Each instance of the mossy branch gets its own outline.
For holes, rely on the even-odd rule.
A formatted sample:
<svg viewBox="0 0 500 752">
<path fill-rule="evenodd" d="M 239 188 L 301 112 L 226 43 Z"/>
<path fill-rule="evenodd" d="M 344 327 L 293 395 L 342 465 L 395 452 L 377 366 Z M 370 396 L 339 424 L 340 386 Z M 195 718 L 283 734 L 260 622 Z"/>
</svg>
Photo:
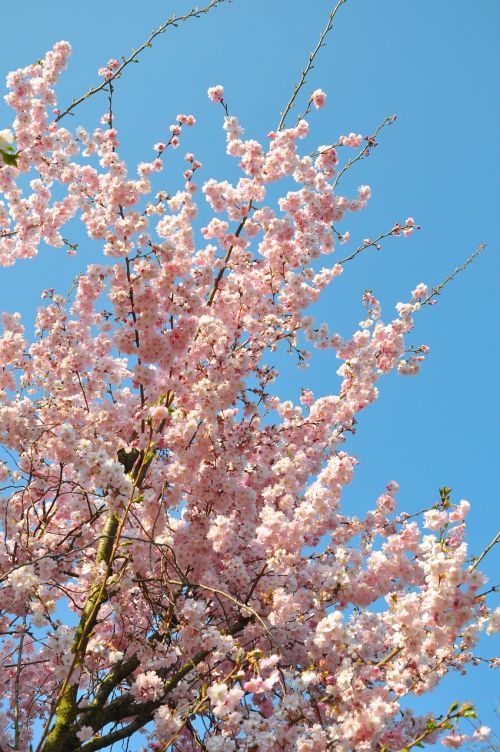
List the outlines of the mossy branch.
<svg viewBox="0 0 500 752">
<path fill-rule="evenodd" d="M 71 676 L 75 669 L 81 666 L 92 631 L 95 626 L 100 606 L 106 599 L 105 588 L 102 583 L 97 583 L 92 588 L 86 603 L 72 643 L 72 652 L 74 656 L 70 672 L 62 691 L 57 707 L 56 719 L 53 727 L 48 734 L 42 752 L 60 752 L 70 748 L 75 735 L 71 731 L 77 717 L 77 703 L 78 681 L 70 683 Z M 105 563 L 108 568 L 110 566 L 113 549 L 119 524 L 119 518 L 114 512 L 110 512 L 97 548 L 96 563 Z"/>
<path fill-rule="evenodd" d="M 96 737 L 83 746 L 77 748 L 83 752 L 93 752 L 108 746 L 115 742 L 128 737 L 148 723 L 157 709 L 165 703 L 165 699 L 192 670 L 210 655 L 211 650 L 202 650 L 189 659 L 165 682 L 163 695 L 159 700 L 142 703 L 136 702 L 129 693 L 122 695 L 114 700 L 105 707 L 96 707 L 92 705 L 78 710 L 78 714 L 83 717 L 81 723 L 98 731 L 111 723 L 116 723 L 135 716 L 135 720 L 124 728 L 101 737 Z M 101 700 L 108 690 L 112 691 L 122 679 L 131 674 L 139 665 L 138 659 L 134 656 L 118 667 L 104 680 L 96 696 Z M 253 621 L 253 616 L 241 618 L 222 633 L 226 635 L 234 635 L 241 631 L 247 624 Z M 75 734 L 79 725 L 75 725 L 72 730 Z"/>
</svg>

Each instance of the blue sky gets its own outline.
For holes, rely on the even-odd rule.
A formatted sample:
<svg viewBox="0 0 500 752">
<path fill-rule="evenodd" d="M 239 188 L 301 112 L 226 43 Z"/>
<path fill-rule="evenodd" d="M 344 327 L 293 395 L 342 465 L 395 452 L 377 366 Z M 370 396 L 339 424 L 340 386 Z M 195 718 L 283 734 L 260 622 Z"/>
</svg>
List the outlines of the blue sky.
<svg viewBox="0 0 500 752">
<path fill-rule="evenodd" d="M 374 237 L 411 214 L 423 229 L 410 239 L 388 239 L 380 253 L 372 251 L 358 257 L 316 307 L 316 315 L 347 336 L 363 317 L 360 296 L 369 287 L 381 298 L 387 316 L 420 280 L 435 285 L 481 242 L 489 243 L 485 254 L 446 289 L 436 306 L 420 312 L 412 344 L 427 343 L 432 350 L 418 378 L 387 377 L 381 384 L 381 399 L 360 416 L 359 432 L 350 449 L 360 458 L 355 480 L 345 497 L 344 509 L 359 512 L 369 506 L 391 478 L 400 482 L 400 506 L 410 513 L 436 500 L 439 486 L 452 486 L 455 501 L 466 497 L 472 504 L 469 535 L 471 555 L 480 552 L 499 527 L 498 396 L 498 202 L 499 150 L 497 146 L 500 8 L 499 0 L 426 0 L 347 0 L 310 77 L 307 93 L 320 86 L 328 93 L 327 108 L 311 116 L 310 148 L 334 141 L 341 132 L 371 133 L 387 114 L 398 114 L 396 123 L 382 132 L 376 151 L 347 175 L 342 190 L 353 193 L 359 184 L 370 184 L 374 195 L 367 209 L 342 223 L 351 233 L 353 249 L 364 237 Z M 180 151 L 193 150 L 204 166 L 203 177 L 232 178 L 238 173 L 225 153 L 220 111 L 206 100 L 207 86 L 223 83 L 232 113 L 237 114 L 249 137 L 261 139 L 273 128 L 330 10 L 331 0 L 235 0 L 160 37 L 116 83 L 115 109 L 122 154 L 133 163 L 152 157 L 152 144 L 167 138 L 168 127 L 179 111 L 196 115 L 198 127 L 186 133 Z M 189 2 L 165 0 L 69 3 L 59 0 L 43 3 L 25 0 L 21 13 L 0 28 L 0 69 L 2 74 L 37 59 L 58 39 L 67 39 L 73 46 L 73 57 L 59 89 L 62 108 L 97 82 L 97 67 L 138 47 L 167 16 L 189 10 Z M 55 287 L 65 292 L 82 264 L 95 258 L 98 250 L 75 228 L 71 241 L 80 243 L 79 256 L 70 259 L 62 249 L 44 249 L 38 258 L 0 271 L 0 310 L 19 310 L 30 324 L 43 287 Z M 444 711 L 454 699 L 474 700 L 484 723 L 496 727 L 494 674 L 481 666 L 462 677 L 450 677 L 432 697 L 419 698 L 418 708 Z M 292 361 L 280 356 L 280 394 L 296 400 L 301 386 L 308 386 L 319 396 L 336 388 L 338 363 L 331 353 L 314 353 L 309 371 L 298 371 Z M 92 127 L 106 107 L 104 95 L 95 97 L 78 108 L 72 123 Z M 162 179 L 175 185 L 179 160 L 171 161 Z M 482 567 L 493 578 L 499 567 L 494 551 Z M 0 103 L 0 128 L 10 125 L 11 112 Z M 481 655 L 492 656 L 494 644 L 481 645 Z"/>
</svg>

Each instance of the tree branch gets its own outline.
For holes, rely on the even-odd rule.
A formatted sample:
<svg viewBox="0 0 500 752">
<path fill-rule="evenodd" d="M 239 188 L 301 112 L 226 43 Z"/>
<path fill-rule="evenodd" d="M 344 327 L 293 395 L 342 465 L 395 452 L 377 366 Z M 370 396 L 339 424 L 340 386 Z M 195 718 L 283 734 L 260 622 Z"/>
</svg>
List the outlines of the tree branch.
<svg viewBox="0 0 500 752">
<path fill-rule="evenodd" d="M 171 26 L 175 27 L 181 22 L 187 21 L 192 18 L 199 18 L 202 14 L 206 14 L 213 8 L 228 0 L 212 0 L 209 4 L 203 8 L 199 9 L 194 7 L 184 15 L 178 17 L 174 15 L 153 31 L 145 42 L 127 58 L 122 58 L 123 62 L 117 69 L 110 78 L 103 81 L 100 85 L 90 88 L 87 92 L 76 99 L 62 112 L 56 117 L 55 122 L 58 122 L 84 101 L 100 91 L 107 89 L 110 83 L 120 76 L 123 71 L 130 63 L 137 62 L 137 58 L 141 52 L 148 47 L 152 47 L 152 41 L 158 36 L 163 33 Z"/>
<path fill-rule="evenodd" d="M 293 107 L 297 96 L 306 83 L 308 74 L 314 66 L 313 65 L 315 58 L 320 50 L 324 45 L 324 40 L 332 28 L 334 18 L 340 7 L 348 1 L 346 0 L 339 0 L 330 13 L 328 19 L 328 23 L 320 36 L 316 46 L 309 56 L 307 64 L 302 71 L 299 81 L 295 86 L 291 97 L 282 113 L 277 129 L 279 132 L 285 125 L 286 118 Z"/>
<path fill-rule="evenodd" d="M 444 287 L 456 277 L 461 272 L 467 268 L 487 247 L 485 243 L 481 243 L 462 265 L 456 267 L 451 274 L 448 275 L 440 284 L 433 288 L 428 296 L 422 301 L 421 305 L 430 304 L 434 297 L 438 296 Z"/>
<path fill-rule="evenodd" d="M 490 543 L 482 552 L 479 556 L 475 558 L 473 565 L 471 566 L 470 571 L 474 571 L 480 563 L 489 552 L 496 544 L 500 543 L 500 532 L 498 532 Z"/>
<path fill-rule="evenodd" d="M 117 722 L 133 716 L 137 716 L 136 720 L 142 719 L 141 725 L 128 728 L 130 734 L 148 723 L 155 710 L 164 704 L 166 696 L 174 690 L 182 679 L 210 655 L 211 650 L 202 650 L 189 659 L 165 682 L 163 696 L 158 700 L 138 704 L 128 693 L 117 698 L 104 708 L 96 707 L 81 708 L 78 713 L 83 719 L 82 725 L 90 726 L 95 730 L 101 729 L 110 723 Z M 253 620 L 253 616 L 241 618 L 228 629 L 222 632 L 226 635 L 235 635 Z M 112 744 L 108 735 L 99 740 L 100 746 L 82 746 L 82 752 L 100 749 L 107 744 Z M 132 667 L 132 661 L 137 660 L 134 655 L 128 662 Z M 132 671 L 140 664 L 138 660 Z M 102 692 L 101 698 L 109 686 Z M 97 740 L 88 743 L 97 744 Z M 126 736 L 119 736 L 119 739 L 126 738 Z M 76 733 L 77 727 L 71 729 Z"/>
</svg>

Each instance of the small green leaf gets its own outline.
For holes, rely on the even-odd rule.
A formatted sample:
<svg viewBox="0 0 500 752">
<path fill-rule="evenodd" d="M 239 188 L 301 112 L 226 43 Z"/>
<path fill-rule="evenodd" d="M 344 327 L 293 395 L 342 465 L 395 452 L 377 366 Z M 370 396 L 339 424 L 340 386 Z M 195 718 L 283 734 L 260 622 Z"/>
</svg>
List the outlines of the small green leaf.
<svg viewBox="0 0 500 752">
<path fill-rule="evenodd" d="M 477 713 L 472 709 L 471 709 L 464 711 L 463 714 L 462 714 L 464 718 L 473 718 L 473 719 L 477 718 Z"/>
<path fill-rule="evenodd" d="M 477 716 L 476 712 L 473 705 L 469 703 L 464 703 L 460 708 L 459 713 L 462 717 L 467 718 L 476 718 Z"/>
<path fill-rule="evenodd" d="M 445 508 L 449 507 L 451 503 L 450 501 L 450 497 L 452 490 L 452 489 L 448 487 L 444 487 L 440 489 L 439 490 L 440 497 L 443 507 Z"/>
<path fill-rule="evenodd" d="M 15 166 L 17 167 L 17 163 L 19 154 L 19 152 L 14 153 L 4 150 L 0 150 L 0 154 L 2 155 L 3 162 L 8 165 Z"/>
</svg>

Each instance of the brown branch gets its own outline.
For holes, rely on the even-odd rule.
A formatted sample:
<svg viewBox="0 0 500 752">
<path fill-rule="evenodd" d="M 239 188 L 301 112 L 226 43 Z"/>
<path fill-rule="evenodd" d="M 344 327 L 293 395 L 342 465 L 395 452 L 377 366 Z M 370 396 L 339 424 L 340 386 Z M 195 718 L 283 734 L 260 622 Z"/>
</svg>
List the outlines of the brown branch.
<svg viewBox="0 0 500 752">
<path fill-rule="evenodd" d="M 438 296 L 444 287 L 464 270 L 485 250 L 487 246 L 485 243 L 481 243 L 462 265 L 457 266 L 440 284 L 433 288 L 430 293 L 421 303 L 421 305 L 430 304 L 434 297 Z"/>
<path fill-rule="evenodd" d="M 403 650 L 403 647 L 396 647 L 383 659 L 374 665 L 378 668 L 384 667 L 386 665 Z"/>
<path fill-rule="evenodd" d="M 119 77 L 125 68 L 131 63 L 136 63 L 139 55 L 145 49 L 152 46 L 152 41 L 158 36 L 163 33 L 171 26 L 175 27 L 181 22 L 187 21 L 192 18 L 198 18 L 207 13 L 213 8 L 227 0 L 212 0 L 209 4 L 201 9 L 194 7 L 183 16 L 173 16 L 152 32 L 145 42 L 127 58 L 122 58 L 123 62 L 110 78 L 105 80 L 99 85 L 91 88 L 84 94 L 75 100 L 62 112 L 56 117 L 55 122 L 58 122 L 84 101 L 100 91 L 106 89 L 112 81 Z"/>
<path fill-rule="evenodd" d="M 97 711 L 103 708 L 110 694 L 122 681 L 133 673 L 140 664 L 140 661 L 135 653 L 130 659 L 121 662 L 110 671 L 110 672 L 102 681 L 92 703 L 88 708 L 91 713 L 92 718 L 92 712 L 97 713 Z"/>
<path fill-rule="evenodd" d="M 353 253 L 337 262 L 340 265 L 344 264 L 354 259 L 359 254 L 370 247 L 376 247 L 379 251 L 378 245 L 381 241 L 391 236 L 399 236 L 402 231 L 409 229 L 418 229 L 418 226 L 410 225 L 405 224 L 401 226 L 397 225 L 391 229 L 391 230 L 381 234 L 374 240 L 367 243 L 364 243 L 356 249 Z"/>
<path fill-rule="evenodd" d="M 332 190 L 335 190 L 343 174 L 355 164 L 368 156 L 371 148 L 377 146 L 376 138 L 382 129 L 388 125 L 393 124 L 396 119 L 396 115 L 389 115 L 384 120 L 377 128 L 372 135 L 365 137 L 366 143 L 356 157 L 355 157 L 347 162 L 337 175 L 332 185 Z"/>
<path fill-rule="evenodd" d="M 422 747 L 422 742 L 437 731 L 441 731 L 453 728 L 453 722 L 463 717 L 474 717 L 472 705 L 464 704 L 457 709 L 458 703 L 454 703 L 444 718 L 440 722 L 429 721 L 425 730 L 411 742 L 398 752 L 407 752 L 414 747 Z"/>
<path fill-rule="evenodd" d="M 118 737 L 108 734 L 90 741 L 81 748 L 81 752 L 93 752 L 130 735 L 150 721 L 155 710 L 164 704 L 166 696 L 174 690 L 178 685 L 196 666 L 210 655 L 211 650 L 202 650 L 186 661 L 164 685 L 164 692 L 160 699 L 143 703 L 138 703 L 133 700 L 130 694 L 120 696 L 104 708 L 82 708 L 78 710 L 79 715 L 83 714 L 83 725 L 89 725 L 97 731 L 110 723 L 119 722 L 126 718 L 136 716 L 136 720 L 117 733 L 128 732 Z M 224 635 L 235 635 L 254 619 L 251 615 L 240 619 L 228 629 L 223 631 Z"/>
<path fill-rule="evenodd" d="M 129 298 L 131 306 L 131 313 L 134 326 L 134 339 L 137 351 L 137 360 L 139 365 L 143 365 L 140 354 L 140 338 L 137 326 L 137 316 L 135 308 L 134 293 L 132 283 L 130 265 L 130 260 L 127 258 L 125 259 L 127 280 L 129 285 Z M 145 404 L 145 395 L 143 383 L 139 383 L 139 387 L 141 404 L 141 408 L 144 408 Z M 145 428 L 144 419 L 141 422 L 141 432 L 144 433 Z"/>
<path fill-rule="evenodd" d="M 483 550 L 481 554 L 474 559 L 474 562 L 469 571 L 474 571 L 480 563 L 489 552 L 496 544 L 500 543 L 500 532 L 498 532 L 488 546 Z"/>
<path fill-rule="evenodd" d="M 90 410 L 86 394 L 83 385 L 80 374 L 78 371 L 73 372 L 76 373 L 78 380 L 84 399 L 87 412 L 88 413 L 90 413 Z"/>
<path fill-rule="evenodd" d="M 196 717 L 203 706 L 207 701 L 209 699 L 205 692 L 205 689 L 202 689 L 202 695 L 199 701 L 194 706 L 188 707 L 182 724 L 170 738 L 164 743 L 162 745 L 159 752 L 167 752 L 167 751 L 180 735 L 183 729 L 187 724 L 190 718 Z M 231 671 L 221 680 L 225 683 L 227 683 L 239 669 L 238 663 L 231 669 Z"/>
<path fill-rule="evenodd" d="M 77 749 L 81 752 L 94 752 L 105 747 L 109 747 L 116 742 L 127 738 L 137 731 L 144 727 L 153 718 L 152 713 L 149 715 L 139 716 L 129 724 L 116 731 L 108 733 L 104 736 L 97 736 L 93 738 L 87 743 L 77 748 L 73 748 L 72 752 Z"/>
<path fill-rule="evenodd" d="M 334 18 L 340 7 L 348 1 L 346 0 L 339 0 L 331 11 L 328 18 L 328 23 L 320 36 L 317 44 L 313 51 L 309 54 L 309 58 L 307 63 L 301 74 L 299 81 L 295 86 L 291 97 L 282 113 L 277 129 L 279 132 L 285 125 L 286 118 L 293 107 L 297 96 L 306 83 L 308 74 L 314 66 L 313 65 L 315 59 L 319 51 L 324 45 L 324 40 L 332 28 Z"/>
<path fill-rule="evenodd" d="M 234 244 L 229 247 L 224 259 L 223 265 L 215 279 L 214 284 L 207 303 L 207 306 L 211 306 L 218 290 L 224 274 L 227 268 L 227 265 L 231 257 L 234 246 Z M 252 208 L 252 201 L 250 201 L 248 205 L 247 212 L 240 222 L 234 234 L 236 238 L 240 235 L 248 218 L 250 212 Z"/>
</svg>

